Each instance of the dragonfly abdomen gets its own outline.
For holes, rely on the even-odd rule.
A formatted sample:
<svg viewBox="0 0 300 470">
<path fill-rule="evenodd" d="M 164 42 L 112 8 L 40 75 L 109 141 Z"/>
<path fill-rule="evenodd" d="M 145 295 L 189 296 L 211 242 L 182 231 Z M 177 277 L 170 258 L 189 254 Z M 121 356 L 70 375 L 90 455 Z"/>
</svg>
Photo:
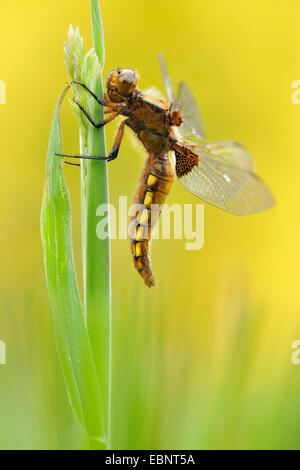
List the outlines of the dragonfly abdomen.
<svg viewBox="0 0 300 470">
<path fill-rule="evenodd" d="M 167 154 L 150 154 L 146 161 L 144 168 L 141 175 L 134 202 L 135 206 L 134 213 L 131 218 L 130 231 L 131 245 L 131 249 L 134 265 L 147 285 L 151 287 L 155 285 L 155 280 L 151 270 L 148 254 L 148 246 L 152 231 L 159 217 L 162 207 L 169 192 L 172 184 L 174 173 L 173 164 L 169 159 Z"/>
</svg>

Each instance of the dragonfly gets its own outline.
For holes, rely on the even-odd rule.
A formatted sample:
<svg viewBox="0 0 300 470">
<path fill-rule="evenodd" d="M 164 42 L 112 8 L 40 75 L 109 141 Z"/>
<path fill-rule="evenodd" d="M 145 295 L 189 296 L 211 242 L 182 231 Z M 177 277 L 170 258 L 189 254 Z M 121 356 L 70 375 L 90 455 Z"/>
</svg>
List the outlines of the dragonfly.
<svg viewBox="0 0 300 470">
<path fill-rule="evenodd" d="M 87 159 L 112 161 L 117 158 L 125 127 L 130 128 L 142 143 L 147 153 L 147 157 L 141 174 L 134 200 L 135 210 L 131 216 L 131 221 L 129 230 L 131 250 L 134 265 L 147 286 L 152 287 L 156 284 L 150 265 L 148 253 L 151 234 L 162 210 L 167 196 L 171 189 L 175 174 L 179 182 L 191 193 L 211 205 L 235 215 L 244 215 L 263 211 L 273 206 L 274 200 L 271 192 L 261 178 L 254 173 L 254 161 L 246 149 L 239 143 L 229 140 L 210 142 L 206 140 L 203 122 L 193 93 L 184 81 L 180 82 L 176 98 L 163 56 L 161 53 L 159 59 L 166 95 L 166 102 L 156 97 L 138 90 L 136 72 L 131 69 L 119 69 L 109 72 L 106 83 L 107 91 L 101 100 L 83 83 L 72 81 L 83 88 L 105 109 L 106 120 L 96 123 L 78 101 L 74 100 L 91 124 L 97 128 L 103 127 L 118 116 L 124 117 L 119 126 L 112 149 L 107 156 L 72 155 L 58 154 L 61 156 Z M 174 158 L 169 157 L 171 151 Z"/>
</svg>

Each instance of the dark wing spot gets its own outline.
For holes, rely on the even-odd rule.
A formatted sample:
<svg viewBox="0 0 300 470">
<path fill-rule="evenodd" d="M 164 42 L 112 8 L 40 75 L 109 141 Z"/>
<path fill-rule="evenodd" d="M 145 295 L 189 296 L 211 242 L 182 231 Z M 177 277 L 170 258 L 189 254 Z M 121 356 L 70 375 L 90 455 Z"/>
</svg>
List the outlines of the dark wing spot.
<svg viewBox="0 0 300 470">
<path fill-rule="evenodd" d="M 180 153 L 177 151 L 175 151 L 176 161 L 176 173 L 179 178 L 187 174 L 192 171 L 194 167 L 198 165 L 199 160 L 198 156 L 194 154 L 191 152 L 185 151 L 184 153 Z"/>
</svg>

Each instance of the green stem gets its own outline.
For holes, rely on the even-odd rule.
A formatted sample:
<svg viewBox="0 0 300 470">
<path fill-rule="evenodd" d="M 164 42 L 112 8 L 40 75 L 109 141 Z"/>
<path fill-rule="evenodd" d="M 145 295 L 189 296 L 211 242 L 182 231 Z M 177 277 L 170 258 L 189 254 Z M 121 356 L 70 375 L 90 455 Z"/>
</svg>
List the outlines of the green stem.
<svg viewBox="0 0 300 470">
<path fill-rule="evenodd" d="M 96 216 L 98 206 L 104 204 L 108 205 L 108 190 L 107 165 L 105 161 L 84 161 L 82 165 L 81 177 L 82 199 L 82 228 L 84 280 L 84 292 L 86 323 L 98 378 L 102 392 L 104 411 L 104 427 L 107 443 L 106 448 L 109 448 L 110 424 L 111 366 L 111 297 L 110 274 L 110 243 L 109 238 L 99 239 L 96 234 L 96 227 L 99 220 Z M 102 28 L 98 1 L 91 0 L 92 29 L 95 51 L 101 66 L 104 61 L 104 52 Z M 90 155 L 106 155 L 106 151 L 104 130 L 89 126 L 88 135 L 88 151 Z M 103 119 L 103 108 L 95 102 L 93 115 L 96 122 Z M 102 97 L 102 78 L 100 73 L 93 88 L 97 96 Z"/>
<path fill-rule="evenodd" d="M 96 438 L 90 437 L 89 438 L 89 446 L 90 450 L 107 450 L 108 448 L 107 441 L 105 438 L 104 440 Z"/>
<path fill-rule="evenodd" d="M 105 433 L 103 400 L 95 367 L 90 343 L 84 322 L 75 273 L 72 244 L 70 200 L 62 168 L 62 161 L 54 154 L 63 152 L 62 141 L 59 122 L 59 113 L 62 100 L 68 87 L 64 91 L 57 106 L 51 130 L 48 149 L 46 167 L 47 173 L 41 215 L 41 230 L 48 291 L 51 300 L 57 348 L 70 400 L 74 411 L 79 421 L 86 430 L 87 434 L 101 439 Z"/>
</svg>

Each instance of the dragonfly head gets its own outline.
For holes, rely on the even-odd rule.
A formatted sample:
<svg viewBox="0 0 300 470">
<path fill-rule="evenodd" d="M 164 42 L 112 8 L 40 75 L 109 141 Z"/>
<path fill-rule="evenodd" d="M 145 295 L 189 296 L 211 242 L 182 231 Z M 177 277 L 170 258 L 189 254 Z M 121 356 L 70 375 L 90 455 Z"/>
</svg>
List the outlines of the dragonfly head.
<svg viewBox="0 0 300 470">
<path fill-rule="evenodd" d="M 111 71 L 107 78 L 107 92 L 110 99 L 115 102 L 121 102 L 125 100 L 134 92 L 136 88 L 137 80 L 136 75 L 134 71 L 130 69 L 119 69 Z"/>
</svg>

